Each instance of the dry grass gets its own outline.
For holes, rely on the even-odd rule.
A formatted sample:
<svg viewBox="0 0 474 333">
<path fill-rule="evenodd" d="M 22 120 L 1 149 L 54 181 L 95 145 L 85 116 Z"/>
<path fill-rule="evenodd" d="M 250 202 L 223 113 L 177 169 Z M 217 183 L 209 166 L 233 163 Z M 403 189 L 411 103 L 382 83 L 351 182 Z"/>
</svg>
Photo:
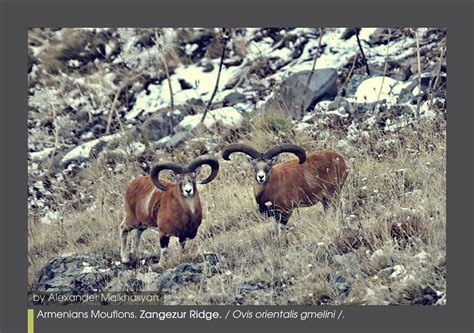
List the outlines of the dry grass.
<svg viewBox="0 0 474 333">
<path fill-rule="evenodd" d="M 167 264 L 170 268 L 182 261 L 205 262 L 204 253 L 210 252 L 218 254 L 220 274 L 207 274 L 199 284 L 192 284 L 174 291 L 169 296 L 183 304 L 324 304 L 411 304 L 416 303 L 421 289 L 429 285 L 437 290 L 445 290 L 446 244 L 446 165 L 445 122 L 441 119 L 436 125 L 421 123 L 416 130 L 407 128 L 396 134 L 374 134 L 362 144 L 351 146 L 346 155 L 350 168 L 350 175 L 343 190 L 341 209 L 332 209 L 324 213 L 320 204 L 294 212 L 286 229 L 279 238 L 274 231 L 274 222 L 257 214 L 251 187 L 251 169 L 243 156 L 235 156 L 231 162 L 221 161 L 221 172 L 212 183 L 199 187 L 203 204 L 204 219 L 196 240 L 190 241 L 182 257 L 172 255 Z M 105 257 L 119 260 L 119 245 L 117 229 L 122 217 L 123 192 L 127 182 L 141 172 L 138 164 L 119 155 L 108 153 L 91 163 L 79 176 L 81 183 L 71 198 L 57 188 L 57 202 L 60 218 L 55 224 L 42 224 L 30 215 L 28 235 L 29 243 L 29 288 L 33 287 L 39 269 L 52 257 L 66 252 L 103 253 Z M 275 143 L 288 141 L 295 142 L 308 149 L 335 149 L 336 136 L 332 135 L 324 142 L 315 142 L 310 136 L 293 134 L 290 118 L 275 110 L 250 121 L 240 140 L 255 145 L 259 150 Z M 330 272 L 340 272 L 349 278 L 352 288 L 348 297 L 341 296 L 327 278 Z M 159 244 L 156 234 L 145 231 L 140 250 L 142 254 L 158 252 Z M 338 266 L 334 256 L 350 252 L 355 261 L 352 265 Z M 259 286 L 260 290 L 244 292 L 240 289 L 244 283 Z M 194 152 L 178 151 L 174 157 L 179 160 Z M 174 239 L 171 244 L 172 252 L 177 246 Z M 383 141 L 390 143 L 381 147 Z"/>
</svg>

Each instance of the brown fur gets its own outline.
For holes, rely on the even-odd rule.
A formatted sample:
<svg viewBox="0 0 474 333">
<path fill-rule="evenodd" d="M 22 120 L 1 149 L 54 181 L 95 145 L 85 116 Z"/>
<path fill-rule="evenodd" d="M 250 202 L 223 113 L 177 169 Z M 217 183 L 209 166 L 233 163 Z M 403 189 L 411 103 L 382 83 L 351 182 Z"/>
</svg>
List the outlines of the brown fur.
<svg viewBox="0 0 474 333">
<path fill-rule="evenodd" d="M 197 190 L 192 198 L 183 198 L 175 184 L 166 180 L 160 179 L 160 181 L 170 189 L 164 192 L 155 187 L 149 176 L 141 176 L 132 181 L 127 187 L 125 195 L 125 218 L 121 226 L 131 230 L 142 226 L 157 228 L 160 235 L 167 236 L 172 236 L 191 239 L 195 237 L 199 226 L 202 220 L 202 209 L 199 194 Z M 150 195 L 149 203 L 146 206 L 146 201 Z"/>
<path fill-rule="evenodd" d="M 291 214 L 291 210 L 295 207 L 300 206 L 311 206 L 325 198 L 334 203 L 338 199 L 339 193 L 347 177 L 347 167 L 344 158 L 335 152 L 323 151 L 325 152 L 315 152 L 308 154 L 306 160 L 303 164 L 299 164 L 297 160 L 291 160 L 272 167 L 270 178 L 265 184 L 254 183 L 254 192 L 256 200 L 261 208 L 268 202 L 272 203 L 270 209 L 274 209 Z"/>
</svg>

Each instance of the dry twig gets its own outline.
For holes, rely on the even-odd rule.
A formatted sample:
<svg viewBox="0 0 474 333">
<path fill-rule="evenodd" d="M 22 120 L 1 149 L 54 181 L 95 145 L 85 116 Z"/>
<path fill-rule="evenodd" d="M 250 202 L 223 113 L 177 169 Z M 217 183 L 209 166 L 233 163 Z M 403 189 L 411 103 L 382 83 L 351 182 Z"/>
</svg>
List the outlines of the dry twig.
<svg viewBox="0 0 474 333">
<path fill-rule="evenodd" d="M 57 115 L 55 107 L 52 108 L 53 116 L 53 121 L 54 127 L 53 131 L 54 135 L 55 138 L 53 151 L 52 151 L 50 160 L 46 174 L 46 178 L 50 179 L 52 175 L 52 169 L 55 155 L 59 146 L 59 125 L 57 119 Z"/>
<path fill-rule="evenodd" d="M 446 46 L 446 39 L 445 39 L 443 44 L 440 49 L 440 53 L 438 65 L 437 70 L 434 81 L 433 85 L 430 79 L 430 96 L 429 107 L 432 108 L 433 104 L 434 97 L 440 80 L 441 74 L 442 62 L 445 54 Z"/>
<path fill-rule="evenodd" d="M 354 56 L 350 70 L 347 76 L 342 85 L 340 91 L 340 95 L 349 81 L 351 77 L 355 67 L 356 62 L 358 58 L 358 54 L 356 51 L 356 54 Z"/>
<path fill-rule="evenodd" d="M 416 29 L 415 32 L 416 43 L 417 51 L 417 68 L 418 72 L 417 83 L 418 90 L 417 99 L 417 105 L 416 114 L 418 118 L 420 114 L 421 93 L 421 66 L 420 47 L 418 29 Z"/>
<path fill-rule="evenodd" d="M 121 93 L 130 83 L 131 82 L 138 79 L 142 74 L 138 74 L 125 80 L 116 92 L 116 93 L 112 102 L 111 105 L 108 117 L 106 129 L 105 135 L 110 133 L 110 131 L 113 119 L 113 115 L 116 114 L 118 120 L 119 116 L 117 110 L 116 112 L 116 107 Z"/>
<path fill-rule="evenodd" d="M 388 67 L 388 60 L 390 44 L 392 33 L 391 29 L 389 27 L 389 37 L 388 37 L 386 53 L 384 63 L 384 68 L 381 85 L 377 96 L 376 104 L 377 106 L 379 99 L 380 101 L 381 92 L 383 88 L 385 79 L 387 73 Z"/>
<path fill-rule="evenodd" d="M 366 68 L 367 75 L 370 76 L 370 71 L 366 57 L 361 44 L 359 36 L 359 30 L 360 29 L 356 28 L 356 37 L 357 43 L 361 52 L 361 53 L 363 60 L 364 64 Z"/>
<path fill-rule="evenodd" d="M 225 55 L 225 52 L 227 44 L 231 36 L 226 33 L 225 29 L 222 30 L 224 30 L 221 35 L 222 41 L 222 49 L 219 66 L 218 73 L 214 89 L 210 99 L 209 100 L 207 104 L 202 117 L 200 121 L 200 123 L 204 123 L 204 122 L 213 100 L 217 92 L 219 84 L 221 73 L 222 68 Z"/>
<path fill-rule="evenodd" d="M 321 51 L 321 44 L 324 31 L 321 27 L 320 29 L 320 33 L 317 50 L 315 57 L 313 61 L 312 68 L 310 72 L 308 77 L 303 95 L 301 104 L 300 109 L 300 115 L 301 119 L 304 116 L 305 98 L 313 75 L 316 67 L 317 61 L 320 55 Z"/>
<path fill-rule="evenodd" d="M 170 135 L 174 134 L 173 118 L 174 106 L 174 95 L 170 78 L 169 70 L 165 55 L 162 52 L 161 57 L 161 61 L 162 61 L 165 73 L 167 79 L 170 96 L 170 106 L 169 123 L 169 127 Z M 155 36 L 157 43 L 159 38 L 157 31 L 155 29 Z"/>
</svg>

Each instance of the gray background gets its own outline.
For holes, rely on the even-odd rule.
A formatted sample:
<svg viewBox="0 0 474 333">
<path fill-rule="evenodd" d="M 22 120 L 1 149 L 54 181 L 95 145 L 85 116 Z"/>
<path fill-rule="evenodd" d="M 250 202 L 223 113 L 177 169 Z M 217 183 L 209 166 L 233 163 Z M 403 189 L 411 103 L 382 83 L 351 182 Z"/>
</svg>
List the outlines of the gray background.
<svg viewBox="0 0 474 333">
<path fill-rule="evenodd" d="M 192 0 L 144 1 L 67 1 L 12 0 L 7 3 L 3 1 L 0 10 L 1 37 L 0 52 L 1 75 L 0 100 L 1 105 L 0 132 L 1 157 L 0 170 L 1 180 L 1 251 L 0 282 L 1 290 L 0 332 L 26 332 L 27 240 L 26 234 L 27 166 L 27 106 L 26 93 L 27 27 L 46 26 L 87 26 L 91 27 L 128 26 L 325 26 L 436 26 L 448 28 L 449 111 L 448 116 L 448 278 L 447 305 L 442 307 L 424 307 L 420 306 L 398 307 L 372 306 L 368 307 L 344 306 L 345 319 L 340 321 L 249 320 L 245 321 L 177 321 L 164 323 L 157 320 L 141 321 L 110 320 L 54 321 L 36 321 L 36 332 L 165 332 L 191 329 L 195 332 L 223 331 L 232 332 L 271 330 L 275 332 L 328 332 L 332 331 L 369 332 L 472 332 L 472 244 L 473 198 L 472 194 L 473 176 L 472 84 L 473 38 L 473 6 L 471 1 L 357 1 L 342 0 L 322 1 L 241 0 L 201 1 Z M 208 307 L 204 309 L 217 308 L 224 313 L 232 307 Z M 69 307 L 48 307 L 47 310 L 65 310 Z M 76 310 L 90 310 L 90 307 L 72 306 Z M 266 307 L 249 307 L 262 311 Z M 324 307 L 312 308 L 321 311 Z M 282 307 L 271 307 L 276 310 Z"/>
</svg>

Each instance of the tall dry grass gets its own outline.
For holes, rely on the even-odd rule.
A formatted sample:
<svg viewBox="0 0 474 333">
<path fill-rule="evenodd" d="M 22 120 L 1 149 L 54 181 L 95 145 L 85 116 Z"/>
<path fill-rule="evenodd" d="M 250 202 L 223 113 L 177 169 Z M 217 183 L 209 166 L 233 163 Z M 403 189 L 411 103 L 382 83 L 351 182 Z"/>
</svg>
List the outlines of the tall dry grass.
<svg viewBox="0 0 474 333">
<path fill-rule="evenodd" d="M 206 261 L 204 254 L 210 252 L 218 255 L 220 274 L 205 274 L 201 282 L 170 291 L 167 296 L 183 304 L 413 304 L 420 298 L 420 291 L 427 286 L 444 292 L 446 268 L 446 164 L 445 121 L 441 119 L 434 123 L 421 120 L 418 126 L 404 129 L 392 134 L 372 132 L 369 138 L 356 144 L 350 144 L 344 152 L 351 170 L 343 190 L 341 207 L 324 212 L 321 205 L 299 209 L 293 214 L 281 237 L 276 234 L 273 220 L 261 217 L 257 212 L 252 190 L 252 172 L 244 157 L 237 155 L 229 162 L 221 160 L 221 172 L 211 184 L 198 187 L 203 205 L 204 218 L 196 239 L 189 242 L 183 256 L 172 255 L 166 266 L 172 267 L 183 261 L 200 263 Z M 142 171 L 138 162 L 114 152 L 108 152 L 92 162 L 76 178 L 81 181 L 74 194 L 64 193 L 63 189 L 55 189 L 59 218 L 50 224 L 43 224 L 31 215 L 28 227 L 28 256 L 29 288 L 34 286 L 38 271 L 51 258 L 62 253 L 101 253 L 107 258 L 119 260 L 118 226 L 122 217 L 123 195 L 127 183 Z M 337 150 L 338 134 L 330 134 L 325 141 L 317 142 L 309 135 L 294 133 L 291 119 L 280 111 L 270 111 L 250 120 L 238 136 L 239 141 L 253 144 L 258 150 L 281 142 L 294 142 L 309 150 L 328 149 Z M 338 272 L 346 276 L 352 287 L 348 297 L 342 296 L 328 278 L 328 274 Z M 158 235 L 145 231 L 140 249 L 143 255 L 159 252 Z M 174 152 L 172 157 L 179 162 L 196 153 L 189 145 L 183 149 Z M 257 286 L 254 291 L 243 291 L 241 286 Z M 226 144 L 218 138 L 213 138 L 212 142 L 219 142 L 218 148 Z M 170 244 L 173 253 L 177 243 L 174 239 Z M 171 156 L 153 155 L 155 160 Z"/>
</svg>

